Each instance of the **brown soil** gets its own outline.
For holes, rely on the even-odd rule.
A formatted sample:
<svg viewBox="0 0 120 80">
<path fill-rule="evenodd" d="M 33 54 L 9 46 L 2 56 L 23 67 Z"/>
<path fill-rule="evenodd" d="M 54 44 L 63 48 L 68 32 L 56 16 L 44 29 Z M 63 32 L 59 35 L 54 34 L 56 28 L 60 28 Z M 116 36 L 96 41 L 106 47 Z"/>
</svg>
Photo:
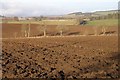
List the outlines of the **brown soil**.
<svg viewBox="0 0 120 80">
<path fill-rule="evenodd" d="M 30 39 L 3 39 L 3 43 L 2 48 L 3 48 L 2 53 L 3 60 L 2 65 L 3 69 L 2 74 L 3 72 L 3 78 L 7 77 L 8 78 L 26 78 L 24 77 L 30 78 L 28 77 L 37 78 L 85 78 L 117 78 L 119 69 L 117 68 L 119 67 L 118 62 L 118 55 L 117 50 L 118 52 L 118 46 L 117 44 L 118 38 L 114 36 L 86 36 L 80 37 L 60 37 L 50 38 Z"/>
<path fill-rule="evenodd" d="M 73 25 L 74 26 L 70 25 L 72 26 L 64 26 L 68 28 L 68 29 L 63 32 L 63 35 L 81 35 L 85 34 L 90 35 L 94 35 L 95 33 L 95 28 L 91 26 L 83 26 L 77 25 L 79 26 L 75 25 L 77 26 Z M 14 38 L 16 34 L 16 37 L 22 37 L 22 33 L 21 30 L 22 24 L 8 24 L 10 23 L 4 24 L 3 22 L 2 27 L 2 32 L 3 30 L 2 37 L 5 38 Z M 60 35 L 59 31 L 55 28 L 58 26 L 54 25 L 47 25 L 47 36 L 53 36 Z M 35 24 L 31 24 L 31 28 L 30 35 L 32 37 L 38 36 L 42 36 L 43 34 L 43 32 L 38 30 L 38 28 L 37 27 L 41 25 Z M 118 31 L 117 27 L 113 26 L 114 27 L 110 27 L 106 30 L 106 34 L 117 34 L 118 32 Z M 102 34 L 101 28 L 99 27 L 98 26 L 97 31 L 99 35 Z"/>
</svg>

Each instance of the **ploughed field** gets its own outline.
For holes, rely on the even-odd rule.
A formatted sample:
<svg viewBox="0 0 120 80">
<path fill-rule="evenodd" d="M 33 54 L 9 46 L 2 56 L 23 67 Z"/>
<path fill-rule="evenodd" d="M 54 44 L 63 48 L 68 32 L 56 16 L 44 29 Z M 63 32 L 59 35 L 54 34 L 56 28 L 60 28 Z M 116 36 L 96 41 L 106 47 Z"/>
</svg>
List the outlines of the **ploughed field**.
<svg viewBox="0 0 120 80">
<path fill-rule="evenodd" d="M 64 25 L 63 31 L 63 35 L 67 36 L 74 35 L 93 35 L 97 32 L 98 35 L 101 35 L 102 34 L 102 30 L 101 26 L 99 27 L 100 26 L 95 27 L 97 26 L 90 26 L 84 25 L 86 26 L 76 25 L 66 25 L 65 27 Z M 16 38 L 23 37 L 23 33 L 22 29 L 23 25 L 22 27 L 23 24 L 19 24 L 15 23 L 14 24 L 10 23 L 2 23 L 2 37 L 5 38 L 13 38 L 18 37 Z M 47 25 L 46 28 L 46 35 L 49 36 L 58 36 L 60 35 L 60 31 L 61 30 L 57 29 L 58 25 Z M 38 24 L 31 24 L 30 27 L 30 37 L 43 36 L 43 31 L 37 28 L 42 26 Z M 117 34 L 118 32 L 118 27 L 116 26 L 108 26 L 106 30 L 106 34 Z M 25 26 L 23 27 L 27 27 L 29 26 Z"/>
<path fill-rule="evenodd" d="M 118 76 L 118 52 L 117 54 L 118 47 L 117 43 L 118 40 L 116 36 L 83 36 L 79 37 L 54 37 L 40 38 L 34 39 L 36 38 L 31 39 L 25 38 L 27 39 L 3 39 L 2 46 L 2 72 L 3 78 L 31 78 L 29 77 L 36 78 L 84 78 L 117 78 Z"/>
</svg>

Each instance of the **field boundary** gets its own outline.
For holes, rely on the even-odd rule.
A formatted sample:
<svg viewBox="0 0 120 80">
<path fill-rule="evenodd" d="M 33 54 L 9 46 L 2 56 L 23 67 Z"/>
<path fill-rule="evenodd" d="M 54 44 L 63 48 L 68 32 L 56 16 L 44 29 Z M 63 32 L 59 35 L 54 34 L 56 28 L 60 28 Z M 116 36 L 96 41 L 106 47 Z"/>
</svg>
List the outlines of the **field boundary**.
<svg viewBox="0 0 120 80">
<path fill-rule="evenodd" d="M 105 37 L 103 36 L 118 36 L 118 34 L 110 34 L 108 35 L 77 35 L 65 36 L 46 36 L 34 37 L 24 37 L 12 38 L 0 38 L 1 39 L 33 39 L 46 38 L 57 38 L 70 37 L 82 37 L 95 36 L 96 37 L 101 36 Z"/>
</svg>

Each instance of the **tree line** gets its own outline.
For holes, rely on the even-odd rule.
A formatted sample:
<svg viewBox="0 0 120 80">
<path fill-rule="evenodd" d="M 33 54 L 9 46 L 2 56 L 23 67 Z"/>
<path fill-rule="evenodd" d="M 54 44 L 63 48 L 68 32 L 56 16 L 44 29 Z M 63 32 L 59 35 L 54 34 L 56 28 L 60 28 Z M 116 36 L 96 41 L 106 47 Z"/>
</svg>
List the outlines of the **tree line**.
<svg viewBox="0 0 120 80">
<path fill-rule="evenodd" d="M 115 13 L 106 15 L 102 16 L 104 15 L 95 17 L 90 17 L 91 20 L 97 20 L 110 19 L 118 19 L 119 14 L 118 13 Z"/>
<path fill-rule="evenodd" d="M 30 25 L 31 27 L 31 23 L 26 24 L 25 22 L 24 25 L 23 23 L 21 29 L 22 37 L 30 37 L 31 29 Z M 46 37 L 47 35 L 47 26 L 45 22 L 43 22 L 43 23 L 38 26 L 37 25 L 37 29 L 39 32 L 43 32 L 43 36 Z M 69 28 L 64 25 L 60 24 L 56 27 L 56 30 L 59 32 L 60 36 L 63 36 L 63 32 L 68 30 Z"/>
<path fill-rule="evenodd" d="M 29 35 L 31 34 L 31 23 L 27 23 L 29 24 L 22 24 L 21 30 L 22 36 L 23 37 L 33 37 Z M 93 29 L 94 35 L 100 35 L 99 31 L 97 30 L 101 30 L 101 34 L 106 35 L 106 33 L 108 29 L 108 26 L 107 28 L 104 24 L 103 26 L 94 26 Z M 63 36 L 63 34 L 64 32 L 69 30 L 69 27 L 65 26 L 66 25 L 59 24 L 56 28 L 56 29 L 59 33 L 59 36 Z M 36 27 L 37 31 L 38 29 L 38 32 L 42 33 L 41 32 L 44 34 L 42 36 L 46 37 L 47 35 L 47 26 L 44 22 L 43 24 Z M 86 27 L 84 31 L 83 29 L 83 35 L 89 35 L 89 31 Z M 15 36 L 16 38 L 16 34 L 15 32 Z"/>
</svg>

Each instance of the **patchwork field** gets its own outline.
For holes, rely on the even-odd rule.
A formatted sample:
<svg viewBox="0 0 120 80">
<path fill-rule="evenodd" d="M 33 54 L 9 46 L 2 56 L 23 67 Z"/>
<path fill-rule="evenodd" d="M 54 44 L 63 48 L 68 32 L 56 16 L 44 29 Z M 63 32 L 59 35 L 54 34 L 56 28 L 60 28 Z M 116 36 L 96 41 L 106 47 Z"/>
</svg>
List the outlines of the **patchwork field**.
<svg viewBox="0 0 120 80">
<path fill-rule="evenodd" d="M 2 55 L 3 59 L 2 63 L 3 71 L 3 78 L 30 78 L 28 77 L 37 78 L 62 78 L 60 79 L 69 78 L 74 78 L 72 79 L 81 78 L 118 78 L 118 70 L 119 72 L 118 58 L 119 54 L 117 53 L 118 51 L 118 37 L 116 36 L 80 36 L 78 37 L 52 37 L 54 38 L 49 37 L 45 38 L 29 39 L 3 39 L 2 44 Z"/>
<path fill-rule="evenodd" d="M 27 22 L 14 22 L 2 23 L 2 74 L 3 78 L 61 78 L 61 80 L 64 80 L 64 78 L 72 78 L 74 79 L 79 78 L 77 79 L 84 78 L 118 78 L 119 74 L 118 75 L 119 70 L 118 59 L 119 54 L 118 53 L 118 25 L 117 20 L 98 20 L 94 21 L 91 21 L 86 24 L 88 25 L 76 25 L 75 21 L 61 23 L 63 28 L 62 30 L 63 32 L 63 36 L 60 36 L 60 31 L 57 26 L 61 24 L 57 22 L 59 21 L 46 21 L 44 22 L 44 27 L 46 31 L 46 37 L 42 37 L 44 33 L 43 28 L 39 28 L 37 27 L 42 27 L 43 22 L 33 22 L 29 24 L 23 26 L 23 24 L 29 23 Z M 22 30 L 24 26 L 24 29 L 29 27 L 29 34 L 30 36 L 26 38 L 24 37 L 23 32 L 26 32 Z M 48 23 L 46 25 L 45 22 L 46 22 Z M 103 31 L 104 29 L 105 33 Z"/>
</svg>

